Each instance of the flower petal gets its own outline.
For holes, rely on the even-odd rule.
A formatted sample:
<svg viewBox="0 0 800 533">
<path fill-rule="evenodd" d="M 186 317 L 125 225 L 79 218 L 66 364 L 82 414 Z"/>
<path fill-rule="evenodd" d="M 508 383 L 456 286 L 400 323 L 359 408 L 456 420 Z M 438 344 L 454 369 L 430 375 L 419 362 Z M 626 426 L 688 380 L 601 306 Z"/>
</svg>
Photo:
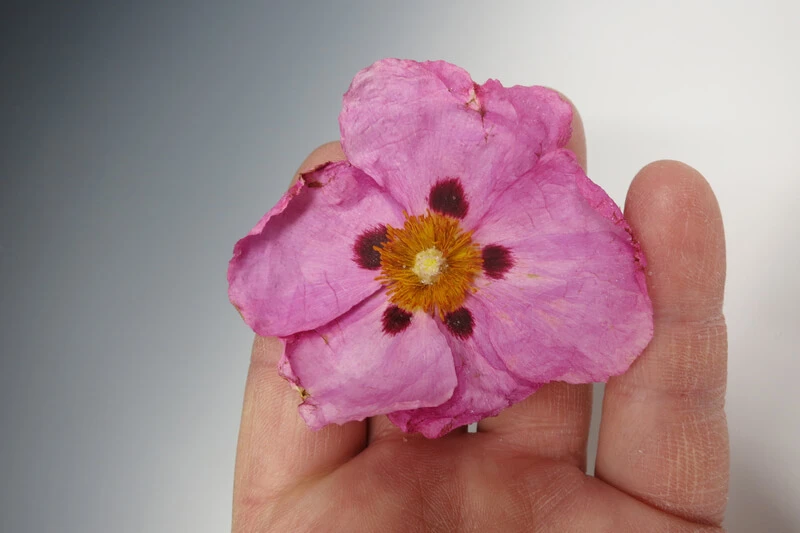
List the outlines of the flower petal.
<svg viewBox="0 0 800 533">
<path fill-rule="evenodd" d="M 343 148 L 350 162 L 367 173 L 388 190 L 409 213 L 422 214 L 427 207 L 432 188 L 438 183 L 456 179 L 463 188 L 469 209 L 463 210 L 461 200 L 455 203 L 467 229 L 473 228 L 495 196 L 512 181 L 532 168 L 540 155 L 564 146 L 569 138 L 572 113 L 570 105 L 562 100 L 556 92 L 542 87 L 520 87 L 504 88 L 498 81 L 490 80 L 481 86 L 473 83 L 467 71 L 442 61 L 419 63 L 412 61 L 390 59 L 378 62 L 357 74 L 344 98 L 340 121 Z"/>
<path fill-rule="evenodd" d="M 443 329 L 454 357 L 458 379 L 458 384 L 450 399 L 438 406 L 396 412 L 389 414 L 389 419 L 405 432 L 418 432 L 429 438 L 437 438 L 458 427 L 472 423 L 497 414 L 503 409 L 522 400 L 539 388 L 538 384 L 527 382 L 512 374 L 506 369 L 503 361 L 492 352 L 484 353 L 472 338 L 461 340 L 450 335 Z M 440 324 L 440 328 L 446 327 Z"/>
<path fill-rule="evenodd" d="M 230 299 L 256 333 L 266 336 L 284 336 L 318 327 L 341 315 L 380 288 L 376 271 L 360 266 L 354 259 L 354 249 L 360 236 L 370 232 L 378 224 L 403 224 L 402 210 L 375 183 L 370 177 L 346 162 L 337 162 L 324 165 L 304 175 L 235 247 L 228 273 Z"/>
<path fill-rule="evenodd" d="M 431 316 L 422 312 L 413 314 L 409 326 L 396 333 L 385 333 L 383 316 L 388 305 L 384 292 L 376 294 L 338 319 L 315 330 L 285 338 L 285 352 L 280 364 L 281 374 L 308 393 L 298 411 L 310 427 L 317 429 L 329 423 L 342 423 L 399 410 L 410 409 L 441 404 L 449 399 L 457 383 L 452 355 L 445 339 Z"/>
<path fill-rule="evenodd" d="M 514 264 L 500 279 L 480 278 L 478 291 L 467 303 L 476 320 L 474 338 L 479 351 L 498 354 L 512 373 L 524 380 L 542 383 L 558 380 L 574 383 L 601 381 L 625 371 L 653 337 L 652 306 L 646 290 L 643 255 L 619 209 L 607 195 L 587 178 L 570 151 L 562 150 L 543 156 L 532 172 L 512 185 L 494 204 L 473 237 L 483 245 L 500 245 L 510 250 Z M 485 328 L 477 327 L 482 322 L 488 323 Z"/>
</svg>

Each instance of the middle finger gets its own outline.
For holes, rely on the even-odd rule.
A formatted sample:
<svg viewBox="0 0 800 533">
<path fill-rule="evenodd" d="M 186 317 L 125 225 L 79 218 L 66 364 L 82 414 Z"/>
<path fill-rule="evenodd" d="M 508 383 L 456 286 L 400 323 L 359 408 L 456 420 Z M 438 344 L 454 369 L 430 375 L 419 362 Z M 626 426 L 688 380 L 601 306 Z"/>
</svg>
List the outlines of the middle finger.
<svg viewBox="0 0 800 533">
<path fill-rule="evenodd" d="M 524 401 L 503 411 L 499 416 L 486 419 L 478 424 L 479 431 L 495 433 L 502 438 L 504 443 L 524 448 L 526 452 L 546 457 L 570 462 L 583 469 L 586 461 L 586 447 L 591 416 L 592 394 L 591 385 L 572 385 L 564 383 L 551 383 L 544 386 Z M 583 124 L 576 108 L 570 103 L 573 109 L 572 134 L 566 147 L 575 154 L 582 167 L 586 170 L 586 145 Z"/>
</svg>

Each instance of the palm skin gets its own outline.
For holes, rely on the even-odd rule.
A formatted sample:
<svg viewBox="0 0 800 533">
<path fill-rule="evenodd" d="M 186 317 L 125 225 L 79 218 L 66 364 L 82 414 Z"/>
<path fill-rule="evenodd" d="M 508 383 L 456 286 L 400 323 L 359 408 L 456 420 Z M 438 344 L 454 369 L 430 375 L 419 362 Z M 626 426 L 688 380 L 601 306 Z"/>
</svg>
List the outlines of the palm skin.
<svg viewBox="0 0 800 533">
<path fill-rule="evenodd" d="M 654 305 L 655 335 L 647 349 L 625 374 L 611 379 L 606 389 L 594 477 L 584 474 L 591 407 L 591 386 L 553 383 L 498 416 L 479 422 L 477 434 L 469 434 L 461 428 L 436 441 L 401 433 L 383 417 L 310 431 L 295 412 L 299 397 L 275 372 L 280 346 L 274 339 L 256 338 L 246 389 L 235 476 L 233 531 L 413 532 L 510 531 L 603 532 L 719 531 L 727 498 L 729 451 L 724 407 L 727 344 L 722 307 L 725 272 L 725 249 L 721 215 L 712 191 L 701 175 L 682 163 L 666 161 L 650 164 L 638 173 L 629 191 L 624 212 L 648 259 L 648 288 Z M 312 152 L 301 169 L 344 157 L 337 142 Z M 576 111 L 569 146 L 585 167 L 586 153 L 582 123 Z"/>
</svg>

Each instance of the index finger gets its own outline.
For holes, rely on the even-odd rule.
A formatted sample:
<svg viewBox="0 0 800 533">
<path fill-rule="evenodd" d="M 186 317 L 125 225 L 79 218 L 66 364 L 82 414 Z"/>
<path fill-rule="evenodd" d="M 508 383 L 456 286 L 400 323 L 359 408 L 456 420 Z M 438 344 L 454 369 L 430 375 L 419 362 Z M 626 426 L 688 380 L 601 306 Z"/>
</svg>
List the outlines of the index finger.
<svg viewBox="0 0 800 533">
<path fill-rule="evenodd" d="M 283 351 L 283 346 L 279 339 L 256 337 L 246 384 L 235 469 L 233 516 L 233 531 L 255 530 L 277 495 L 313 476 L 327 472 L 344 463 L 363 449 L 366 443 L 366 423 L 354 422 L 343 425 L 330 425 L 318 431 L 311 431 L 305 424 L 297 412 L 300 396 L 278 373 L 278 361 Z M 300 167 L 301 172 L 328 161 L 345 159 L 340 146 L 337 142 L 323 145 L 312 153 Z"/>
</svg>

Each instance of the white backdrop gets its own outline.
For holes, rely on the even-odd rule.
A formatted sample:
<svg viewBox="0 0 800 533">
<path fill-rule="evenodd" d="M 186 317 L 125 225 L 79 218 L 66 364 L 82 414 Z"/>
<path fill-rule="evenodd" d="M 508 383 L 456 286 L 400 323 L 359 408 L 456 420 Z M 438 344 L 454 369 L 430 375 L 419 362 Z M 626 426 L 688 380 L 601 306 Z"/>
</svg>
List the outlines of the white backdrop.
<svg viewBox="0 0 800 533">
<path fill-rule="evenodd" d="M 251 335 L 226 300 L 225 268 L 233 243 L 277 200 L 296 167 L 313 147 L 337 137 L 340 99 L 353 74 L 382 56 L 447 60 L 465 67 L 479 81 L 494 77 L 506 84 L 545 84 L 568 94 L 581 112 L 588 137 L 589 175 L 621 203 L 635 171 L 654 158 L 682 159 L 704 173 L 717 193 L 727 228 L 729 277 L 725 310 L 730 328 L 728 412 L 732 451 L 732 480 L 727 525 L 731 532 L 800 531 L 797 393 L 799 358 L 800 182 L 796 159 L 800 132 L 800 5 L 796 1 L 748 2 L 695 0 L 670 2 L 325 2 L 203 3 L 151 2 L 12 8 L 2 22 L 4 79 L 0 211 L 2 370 L 0 377 L 2 504 L 0 529 L 10 532 L 81 531 L 222 531 L 228 528 L 236 435 Z"/>
</svg>

